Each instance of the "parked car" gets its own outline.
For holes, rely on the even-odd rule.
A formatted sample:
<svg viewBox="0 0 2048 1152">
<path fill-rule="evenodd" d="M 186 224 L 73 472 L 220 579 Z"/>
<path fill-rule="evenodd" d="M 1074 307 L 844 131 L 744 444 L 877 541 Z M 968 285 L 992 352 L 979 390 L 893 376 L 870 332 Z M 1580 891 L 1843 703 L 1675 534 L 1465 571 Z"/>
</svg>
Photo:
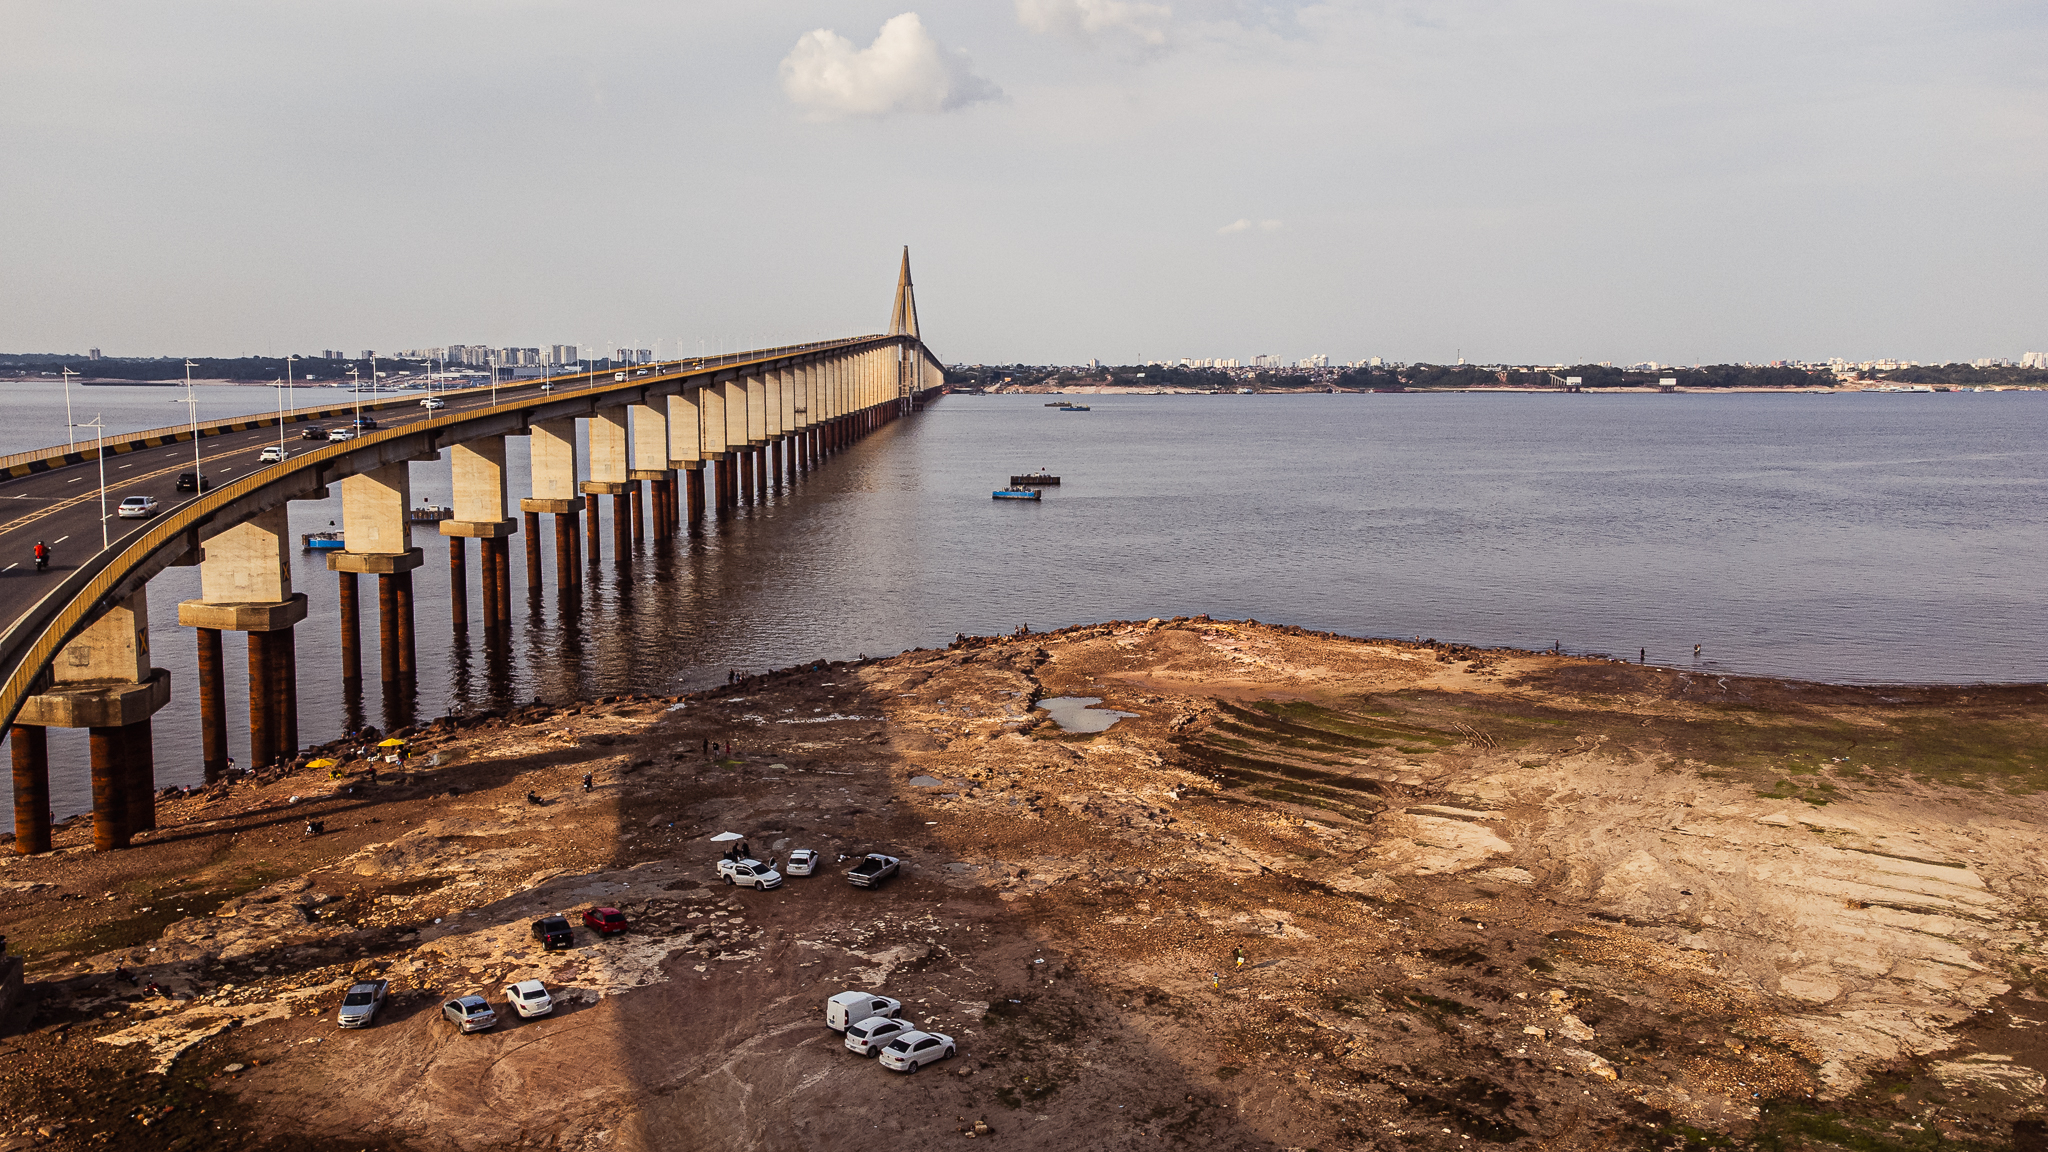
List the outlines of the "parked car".
<svg viewBox="0 0 2048 1152">
<path fill-rule="evenodd" d="M 809 849 L 798 849 L 791 852 L 783 871 L 789 876 L 809 876 L 813 874 L 819 861 L 819 853 Z"/>
<path fill-rule="evenodd" d="M 506 986 L 504 990 L 508 1004 L 519 1016 L 528 1018 L 544 1016 L 550 1013 L 554 1007 L 553 1002 L 542 981 L 535 978 Z"/>
<path fill-rule="evenodd" d="M 583 911 L 582 918 L 584 925 L 602 935 L 611 935 L 625 932 L 628 926 L 627 919 L 618 909 L 609 907 L 594 907 Z"/>
<path fill-rule="evenodd" d="M 880 854 L 868 854 L 853 868 L 846 873 L 849 882 L 856 886 L 870 888 L 877 887 L 899 870 L 900 862 L 898 858 Z"/>
<path fill-rule="evenodd" d="M 311 425 L 301 430 L 300 439 L 308 441 L 323 441 L 328 439 L 328 430 L 323 426 Z"/>
<path fill-rule="evenodd" d="M 535 938 L 542 941 L 545 950 L 553 950 L 559 948 L 568 948 L 574 944 L 573 930 L 567 918 L 560 915 L 553 915 L 533 922 L 532 933 Z"/>
<path fill-rule="evenodd" d="M 912 1022 L 899 1018 L 875 1017 L 852 1025 L 845 1032 L 844 1047 L 858 1055 L 865 1057 L 877 1055 L 888 1042 L 900 1035 L 917 1030 Z"/>
<path fill-rule="evenodd" d="M 344 1028 L 356 1028 L 369 1026 L 377 1012 L 386 1001 L 389 982 L 383 979 L 353 984 L 345 994 L 337 1015 L 337 1024 Z"/>
<path fill-rule="evenodd" d="M 445 401 L 437 397 L 429 397 L 420 400 L 420 406 L 425 409 L 434 410 L 442 409 L 446 407 Z"/>
<path fill-rule="evenodd" d="M 129 496 L 122 500 L 117 509 L 117 517 L 122 518 L 147 518 L 158 513 L 158 501 L 152 496 Z"/>
<path fill-rule="evenodd" d="M 209 489 L 214 485 L 200 473 L 192 472 L 185 472 L 180 474 L 175 486 L 175 490 L 181 492 L 191 491 L 202 492 Z"/>
<path fill-rule="evenodd" d="M 780 886 L 783 878 L 772 866 L 754 859 L 734 860 L 722 859 L 717 866 L 718 875 L 729 884 L 754 888 L 758 890 L 769 890 Z"/>
<path fill-rule="evenodd" d="M 953 1038 L 943 1034 L 912 1030 L 899 1035 L 889 1042 L 879 1054 L 879 1063 L 884 1067 L 909 1074 L 914 1073 L 923 1065 L 952 1057 L 956 1053 Z"/>
<path fill-rule="evenodd" d="M 867 1019 L 878 1017 L 888 1018 L 899 1016 L 902 1009 L 901 1002 L 889 997 L 856 991 L 846 991 L 830 997 L 826 1002 L 826 1021 L 829 1028 L 843 1033 L 849 1026 Z"/>
<path fill-rule="evenodd" d="M 352 428 L 342 427 L 329 430 L 326 437 L 329 442 L 343 442 L 355 439 L 357 434 Z"/>
<path fill-rule="evenodd" d="M 455 1024 L 460 1032 L 465 1033 L 487 1030 L 496 1024 L 496 1014 L 483 996 L 471 994 L 444 1003 L 442 1010 L 444 1018 Z"/>
<path fill-rule="evenodd" d="M 268 445 L 259 453 L 259 463 L 272 463 L 284 461 L 288 456 L 287 450 L 281 445 Z"/>
</svg>

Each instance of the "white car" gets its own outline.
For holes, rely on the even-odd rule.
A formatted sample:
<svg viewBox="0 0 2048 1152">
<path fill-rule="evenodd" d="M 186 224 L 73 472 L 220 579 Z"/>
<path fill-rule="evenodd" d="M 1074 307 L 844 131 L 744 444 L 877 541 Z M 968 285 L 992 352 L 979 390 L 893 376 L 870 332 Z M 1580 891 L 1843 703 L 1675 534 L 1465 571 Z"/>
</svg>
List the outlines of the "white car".
<svg viewBox="0 0 2048 1152">
<path fill-rule="evenodd" d="M 342 442 L 356 439 L 356 432 L 349 428 L 337 428 L 329 431 L 326 438 L 332 442 Z"/>
<path fill-rule="evenodd" d="M 158 501 L 152 496 L 130 496 L 122 500 L 117 509 L 117 517 L 122 518 L 147 518 L 158 513 Z"/>
<path fill-rule="evenodd" d="M 898 1018 L 877 1017 L 856 1023 L 846 1030 L 844 1045 L 850 1051 L 862 1057 L 877 1055 L 888 1042 L 901 1035 L 916 1031 L 913 1022 Z"/>
<path fill-rule="evenodd" d="M 808 849 L 798 849 L 791 852 L 784 869 L 787 876 L 809 876 L 813 874 L 820 858 L 818 852 Z"/>
<path fill-rule="evenodd" d="M 506 986 L 504 991 L 508 1004 L 519 1016 L 528 1018 L 544 1016 L 550 1013 L 554 1007 L 553 1002 L 542 981 L 534 978 Z"/>
<path fill-rule="evenodd" d="M 878 1062 L 885 1067 L 908 1074 L 916 1072 L 923 1065 L 952 1057 L 955 1053 L 955 1045 L 951 1036 L 914 1030 L 900 1034 L 886 1044 L 879 1055 Z"/>
<path fill-rule="evenodd" d="M 871 1018 L 886 1018 L 900 1016 L 902 1003 L 892 998 L 858 991 L 846 991 L 830 997 L 826 1003 L 827 1026 L 833 1030 L 843 1032 L 850 1026 Z"/>
<path fill-rule="evenodd" d="M 446 408 L 445 401 L 436 397 L 429 397 L 420 401 L 420 407 L 431 410 Z"/>
<path fill-rule="evenodd" d="M 735 861 L 727 859 L 719 862 L 717 869 L 719 874 L 727 883 L 763 891 L 779 887 L 783 879 L 782 875 L 770 865 L 753 859 Z"/>
<path fill-rule="evenodd" d="M 259 455 L 259 463 L 272 463 L 284 461 L 288 456 L 287 450 L 281 445 L 272 445 L 264 447 Z"/>
</svg>

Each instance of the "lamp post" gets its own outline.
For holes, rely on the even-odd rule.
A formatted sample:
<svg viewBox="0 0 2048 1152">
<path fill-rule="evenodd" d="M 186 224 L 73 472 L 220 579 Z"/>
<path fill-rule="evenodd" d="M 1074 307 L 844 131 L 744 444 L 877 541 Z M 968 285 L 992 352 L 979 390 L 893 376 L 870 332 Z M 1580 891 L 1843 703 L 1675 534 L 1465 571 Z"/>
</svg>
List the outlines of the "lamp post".
<svg viewBox="0 0 2048 1152">
<path fill-rule="evenodd" d="M 200 439 L 196 419 L 196 395 L 191 378 L 191 369 L 197 365 L 188 359 L 184 362 L 186 381 L 188 409 L 194 450 L 194 475 L 196 492 L 203 491 L 203 474 L 201 467 Z"/>
<path fill-rule="evenodd" d="M 65 366 L 62 371 L 66 404 L 67 447 L 75 447 L 75 435 L 69 386 L 69 377 L 79 374 Z"/>
<path fill-rule="evenodd" d="M 100 519 L 102 528 L 102 547 L 104 551 L 110 544 L 106 490 L 104 447 L 104 425 L 102 416 L 97 414 L 94 421 L 80 426 L 96 428 L 98 435 L 98 454 Z"/>
<path fill-rule="evenodd" d="M 279 434 L 279 444 L 281 456 L 285 449 L 285 415 L 288 410 L 295 410 L 295 394 L 290 395 L 290 405 L 285 404 L 287 394 L 295 392 L 292 376 L 292 363 L 299 358 L 294 354 L 285 357 L 286 376 L 283 389 L 280 393 Z"/>
<path fill-rule="evenodd" d="M 360 390 L 360 370 L 352 365 L 347 371 L 352 379 L 352 387 L 351 391 L 354 405 L 356 424 L 356 431 L 360 430 L 361 411 Z"/>
</svg>

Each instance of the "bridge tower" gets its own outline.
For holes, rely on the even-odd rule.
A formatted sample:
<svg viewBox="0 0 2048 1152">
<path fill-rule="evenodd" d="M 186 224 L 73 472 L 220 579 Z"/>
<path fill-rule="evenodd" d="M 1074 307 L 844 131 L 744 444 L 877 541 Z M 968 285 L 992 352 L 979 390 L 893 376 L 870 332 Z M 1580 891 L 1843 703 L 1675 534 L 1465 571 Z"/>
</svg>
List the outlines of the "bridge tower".
<svg viewBox="0 0 2048 1152">
<path fill-rule="evenodd" d="M 907 245 L 903 250 L 888 335 L 908 338 L 897 343 L 895 351 L 896 390 L 894 395 L 901 415 L 910 411 L 916 384 L 920 338 Z"/>
</svg>

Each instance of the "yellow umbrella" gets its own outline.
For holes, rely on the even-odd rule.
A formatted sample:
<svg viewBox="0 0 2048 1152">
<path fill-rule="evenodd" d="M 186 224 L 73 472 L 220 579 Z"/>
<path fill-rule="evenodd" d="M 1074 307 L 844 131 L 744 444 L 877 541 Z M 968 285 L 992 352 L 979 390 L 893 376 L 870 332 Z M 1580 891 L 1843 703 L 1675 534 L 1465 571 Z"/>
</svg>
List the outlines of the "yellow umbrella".
<svg viewBox="0 0 2048 1152">
<path fill-rule="evenodd" d="M 329 768 L 338 766 L 338 761 L 327 758 L 321 758 L 308 762 L 307 766 L 314 768 Z"/>
<path fill-rule="evenodd" d="M 395 738 L 387 738 L 379 743 L 377 747 L 400 747 L 404 745 L 405 741 Z"/>
</svg>

